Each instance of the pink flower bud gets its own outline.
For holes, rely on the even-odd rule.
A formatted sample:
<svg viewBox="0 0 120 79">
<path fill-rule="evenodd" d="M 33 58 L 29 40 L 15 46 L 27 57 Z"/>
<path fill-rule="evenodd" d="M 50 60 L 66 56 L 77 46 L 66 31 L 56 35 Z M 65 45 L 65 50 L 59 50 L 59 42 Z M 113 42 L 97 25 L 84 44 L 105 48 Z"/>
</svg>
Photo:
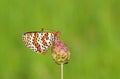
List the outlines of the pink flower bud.
<svg viewBox="0 0 120 79">
<path fill-rule="evenodd" d="M 55 42 L 57 43 L 53 43 L 52 48 L 52 56 L 56 63 L 59 64 L 63 63 L 64 64 L 68 63 L 68 62 L 70 59 L 70 52 L 67 47 L 64 43 L 65 42 L 59 41 Z"/>
</svg>

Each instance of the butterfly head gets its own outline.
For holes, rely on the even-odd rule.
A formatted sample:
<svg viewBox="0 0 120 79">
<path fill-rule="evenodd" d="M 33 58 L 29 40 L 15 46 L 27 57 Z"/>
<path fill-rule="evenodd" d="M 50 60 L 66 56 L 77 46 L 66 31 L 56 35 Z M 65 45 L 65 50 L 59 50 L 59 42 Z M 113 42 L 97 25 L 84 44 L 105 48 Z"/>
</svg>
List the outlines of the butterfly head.
<svg viewBox="0 0 120 79">
<path fill-rule="evenodd" d="M 60 40 L 60 38 L 61 32 L 59 31 L 52 33 L 54 34 L 54 38 L 53 43 L 55 43 Z"/>
</svg>

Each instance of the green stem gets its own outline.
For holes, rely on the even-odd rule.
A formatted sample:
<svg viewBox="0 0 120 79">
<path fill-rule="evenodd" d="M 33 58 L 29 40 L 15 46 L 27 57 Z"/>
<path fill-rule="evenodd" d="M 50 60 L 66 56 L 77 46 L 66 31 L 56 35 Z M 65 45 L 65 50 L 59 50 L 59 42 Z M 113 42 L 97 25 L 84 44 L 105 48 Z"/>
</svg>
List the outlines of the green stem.
<svg viewBox="0 0 120 79">
<path fill-rule="evenodd" d="M 64 70 L 63 67 L 63 63 L 61 63 L 61 79 L 64 79 L 64 75 L 63 74 Z"/>
</svg>

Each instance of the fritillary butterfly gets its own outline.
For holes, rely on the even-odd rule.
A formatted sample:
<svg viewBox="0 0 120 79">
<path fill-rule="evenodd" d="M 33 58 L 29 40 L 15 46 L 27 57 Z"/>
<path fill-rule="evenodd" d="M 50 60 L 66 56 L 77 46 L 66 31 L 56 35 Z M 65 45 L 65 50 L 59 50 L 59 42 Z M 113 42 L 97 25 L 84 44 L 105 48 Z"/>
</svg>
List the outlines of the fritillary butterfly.
<svg viewBox="0 0 120 79">
<path fill-rule="evenodd" d="M 46 54 L 47 50 L 49 49 L 52 44 L 58 41 L 60 36 L 60 32 L 59 31 L 57 32 L 46 32 L 40 31 L 42 32 L 28 32 L 24 33 L 23 38 L 23 40 L 26 46 L 33 50 L 34 52 L 39 53 Z"/>
</svg>

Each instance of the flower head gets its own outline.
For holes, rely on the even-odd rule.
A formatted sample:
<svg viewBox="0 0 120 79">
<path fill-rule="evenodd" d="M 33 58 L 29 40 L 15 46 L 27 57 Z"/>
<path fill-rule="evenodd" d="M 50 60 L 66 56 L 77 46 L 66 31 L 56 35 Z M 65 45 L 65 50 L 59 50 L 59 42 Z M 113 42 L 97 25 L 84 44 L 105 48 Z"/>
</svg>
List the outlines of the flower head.
<svg viewBox="0 0 120 79">
<path fill-rule="evenodd" d="M 60 41 L 58 41 L 52 45 L 52 56 L 56 63 L 59 64 L 63 63 L 64 64 L 68 63 L 68 62 L 70 59 L 70 52 L 67 47 L 64 43 L 65 42 L 63 42 L 59 40 Z"/>
</svg>

